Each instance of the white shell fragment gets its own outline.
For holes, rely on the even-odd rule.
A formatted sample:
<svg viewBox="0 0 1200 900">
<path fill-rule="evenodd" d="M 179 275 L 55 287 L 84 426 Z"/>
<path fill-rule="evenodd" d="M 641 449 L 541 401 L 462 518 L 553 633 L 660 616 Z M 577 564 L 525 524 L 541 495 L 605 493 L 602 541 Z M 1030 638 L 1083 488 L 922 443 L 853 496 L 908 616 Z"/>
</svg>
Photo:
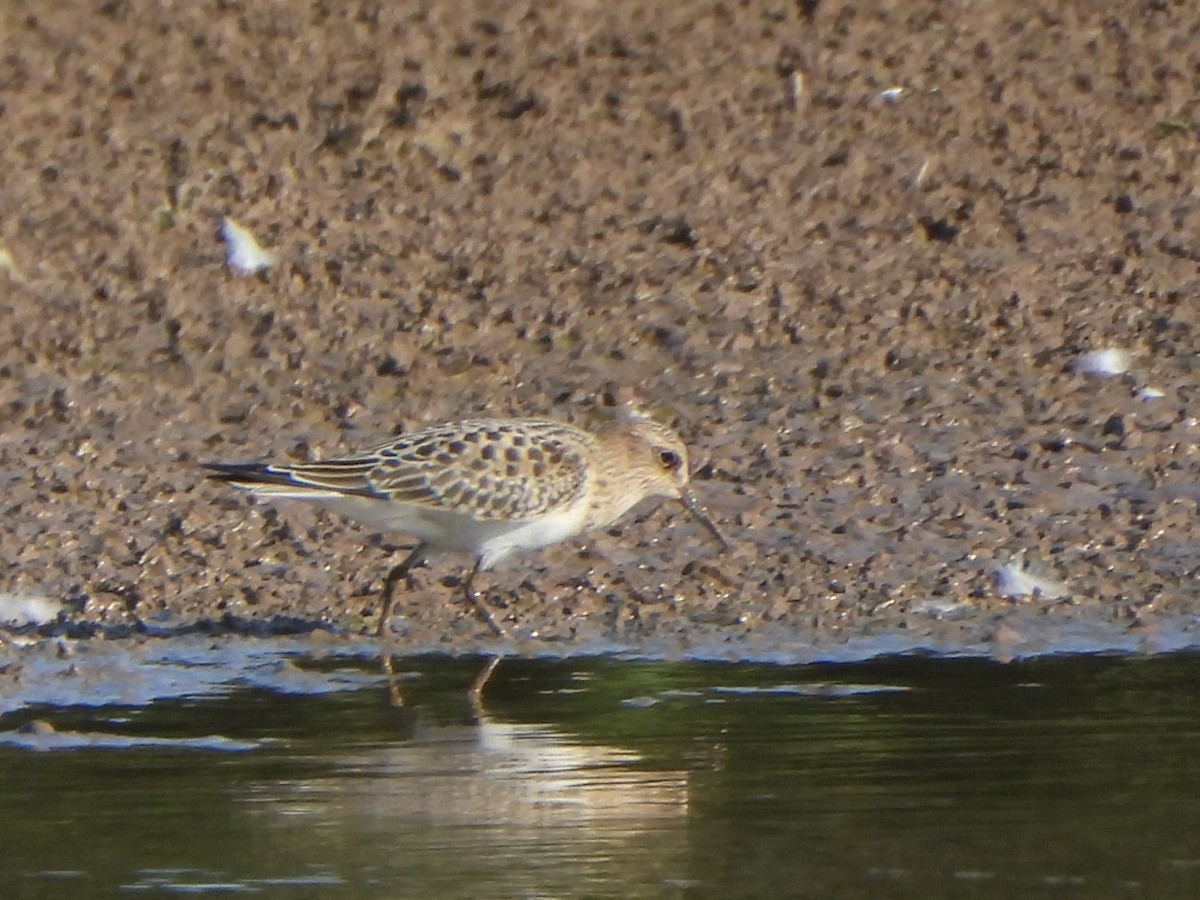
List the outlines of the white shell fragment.
<svg viewBox="0 0 1200 900">
<path fill-rule="evenodd" d="M 1141 388 L 1137 392 L 1138 398 L 1142 400 L 1151 400 L 1163 398 L 1166 394 L 1162 389 L 1151 386 L 1146 386 Z"/>
<path fill-rule="evenodd" d="M 230 217 L 223 220 L 221 231 L 227 247 L 227 261 L 231 268 L 243 274 L 252 274 L 269 269 L 275 263 L 275 255 L 261 246 L 253 234 Z"/>
<path fill-rule="evenodd" d="M 1074 363 L 1073 368 L 1077 372 L 1104 377 L 1109 377 L 1123 374 L 1129 370 L 1131 357 L 1127 351 L 1117 348 L 1107 348 L 1086 353 L 1077 358 Z"/>
<path fill-rule="evenodd" d="M 893 104 L 898 102 L 905 91 L 905 88 L 901 86 L 894 86 L 881 91 L 878 95 L 880 99 L 887 103 Z"/>
<path fill-rule="evenodd" d="M 792 72 L 788 80 L 788 97 L 789 105 L 794 109 L 798 107 L 802 102 L 805 96 L 805 78 L 803 73 L 797 70 Z"/>
</svg>

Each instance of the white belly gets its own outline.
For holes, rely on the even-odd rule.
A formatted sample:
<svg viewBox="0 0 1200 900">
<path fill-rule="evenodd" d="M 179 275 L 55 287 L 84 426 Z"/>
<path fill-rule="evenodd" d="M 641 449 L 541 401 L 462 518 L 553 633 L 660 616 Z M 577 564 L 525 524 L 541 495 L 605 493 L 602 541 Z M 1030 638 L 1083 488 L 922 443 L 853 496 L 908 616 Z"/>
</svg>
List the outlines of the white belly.
<svg viewBox="0 0 1200 900">
<path fill-rule="evenodd" d="M 578 503 L 556 512 L 525 520 L 478 520 L 464 514 L 422 506 L 394 503 L 366 498 L 339 496 L 319 499 L 322 505 L 339 514 L 379 529 L 407 534 L 429 545 L 429 549 L 465 552 L 481 558 L 481 568 L 489 568 L 511 552 L 544 547 L 581 533 L 586 517 L 586 504 Z"/>
</svg>

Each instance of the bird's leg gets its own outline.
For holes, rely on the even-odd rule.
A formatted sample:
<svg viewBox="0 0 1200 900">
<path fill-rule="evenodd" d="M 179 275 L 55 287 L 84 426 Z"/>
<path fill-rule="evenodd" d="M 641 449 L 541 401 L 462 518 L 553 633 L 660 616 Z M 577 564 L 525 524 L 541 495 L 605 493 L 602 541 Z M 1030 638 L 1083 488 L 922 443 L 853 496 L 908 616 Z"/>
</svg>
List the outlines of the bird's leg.
<svg viewBox="0 0 1200 900">
<path fill-rule="evenodd" d="M 426 543 L 420 543 L 407 555 L 404 560 L 392 568 L 385 580 L 382 593 L 382 606 L 379 620 L 376 631 L 377 636 L 383 636 L 390 616 L 396 584 L 402 579 L 406 578 L 414 567 L 420 564 L 423 558 L 426 547 Z"/>
<path fill-rule="evenodd" d="M 495 618 L 492 613 L 483 603 L 473 589 L 474 579 L 482 567 L 483 557 L 478 557 L 472 569 L 463 582 L 463 588 L 466 599 L 499 637 L 508 637 L 507 631 L 503 627 Z"/>
<path fill-rule="evenodd" d="M 468 692 L 468 699 L 471 705 L 476 721 L 480 721 L 485 717 L 482 703 L 482 693 L 486 685 L 501 661 L 501 656 L 493 656 L 475 678 Z"/>
</svg>

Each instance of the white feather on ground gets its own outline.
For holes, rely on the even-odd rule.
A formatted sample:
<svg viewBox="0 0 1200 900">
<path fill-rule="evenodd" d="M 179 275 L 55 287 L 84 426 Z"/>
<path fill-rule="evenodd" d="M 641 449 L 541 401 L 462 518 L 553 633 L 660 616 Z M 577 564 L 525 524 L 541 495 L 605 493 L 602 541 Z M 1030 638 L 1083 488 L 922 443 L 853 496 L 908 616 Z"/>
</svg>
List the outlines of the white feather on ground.
<svg viewBox="0 0 1200 900">
<path fill-rule="evenodd" d="M 1072 368 L 1077 372 L 1104 377 L 1110 377 L 1123 374 L 1129 370 L 1132 356 L 1126 351 L 1118 348 L 1107 348 L 1089 352 L 1081 355 L 1074 362 Z"/>
<path fill-rule="evenodd" d="M 0 592 L 0 622 L 20 627 L 32 624 L 44 624 L 54 621 L 66 605 L 61 601 L 49 596 L 22 592 Z"/>
<path fill-rule="evenodd" d="M 253 274 L 270 268 L 275 262 L 274 254 L 262 247 L 252 233 L 231 218 L 226 217 L 222 223 L 221 232 L 227 248 L 227 261 L 231 268 L 243 274 Z"/>
<path fill-rule="evenodd" d="M 1045 599 L 1059 599 L 1070 596 L 1071 591 L 1065 582 L 1032 573 L 1027 567 L 1023 554 L 1019 554 L 1007 564 L 996 569 L 997 581 L 997 589 L 1000 595 L 1007 598 L 1033 596 L 1037 595 Z"/>
</svg>

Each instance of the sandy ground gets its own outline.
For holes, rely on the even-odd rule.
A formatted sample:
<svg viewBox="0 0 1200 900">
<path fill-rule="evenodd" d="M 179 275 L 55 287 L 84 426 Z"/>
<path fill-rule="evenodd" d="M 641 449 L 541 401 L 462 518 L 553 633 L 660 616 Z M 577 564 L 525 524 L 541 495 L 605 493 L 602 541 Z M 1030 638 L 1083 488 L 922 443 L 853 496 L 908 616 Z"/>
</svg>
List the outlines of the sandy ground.
<svg viewBox="0 0 1200 900">
<path fill-rule="evenodd" d="M 525 647 L 690 639 L 742 646 L 887 634 L 1014 645 L 1037 631 L 1040 616 L 1082 620 L 1152 639 L 1165 622 L 1193 621 L 1197 610 L 1197 371 L 1200 205 L 1197 196 L 1200 24 L 1190 2 L 655 2 L 44 3 L 0 0 L 0 375 L 3 581 L 8 596 L 65 601 L 59 632 L 120 634 L 161 623 L 236 629 L 370 628 L 383 576 L 405 542 L 299 505 L 272 507 L 205 481 L 195 463 L 206 459 L 313 458 L 363 447 L 404 429 L 476 415 L 547 415 L 590 427 L 611 417 L 617 394 L 631 386 L 690 443 L 699 492 L 738 549 L 724 556 L 679 508 L 644 509 L 607 532 L 528 556 L 480 579 L 488 603 Z M 391 625 L 396 646 L 457 648 L 491 640 L 454 591 L 466 560 L 442 558 L 421 571 Z M 230 271 L 218 230 L 225 215 L 250 228 L 278 261 L 260 277 Z M 1004 597 L 995 568 L 1015 558 L 1047 581 L 1034 597 Z M 1086 352 L 1119 349 L 1122 375 L 1083 372 Z"/>
</svg>

